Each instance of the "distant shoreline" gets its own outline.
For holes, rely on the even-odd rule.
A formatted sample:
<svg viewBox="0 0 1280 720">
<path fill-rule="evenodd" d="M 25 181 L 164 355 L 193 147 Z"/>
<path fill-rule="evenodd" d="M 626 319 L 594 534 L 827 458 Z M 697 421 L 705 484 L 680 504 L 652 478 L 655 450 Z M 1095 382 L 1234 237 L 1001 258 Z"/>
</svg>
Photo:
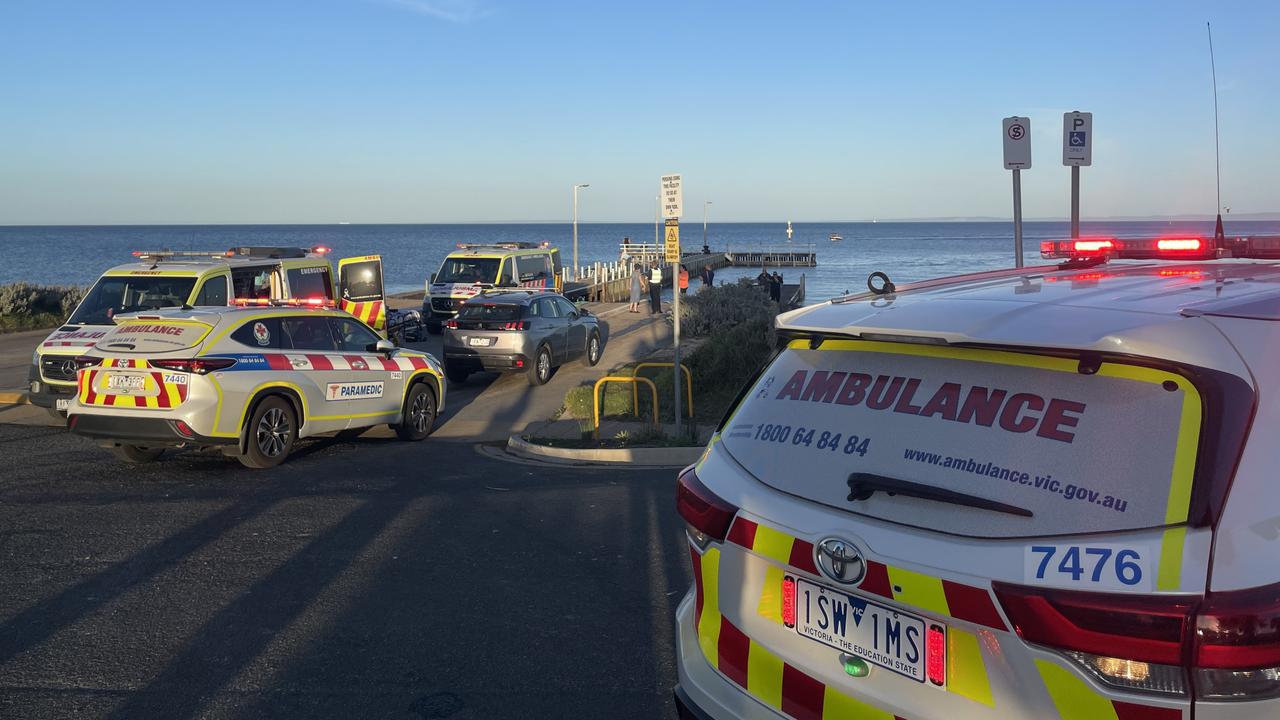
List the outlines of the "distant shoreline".
<svg viewBox="0 0 1280 720">
<path fill-rule="evenodd" d="M 325 227 L 342 228 L 375 227 L 523 226 L 570 226 L 570 221 L 474 221 L 460 222 L 319 223 L 315 222 L 289 223 L 138 223 L 68 224 L 0 224 L 0 228 L 14 229 L 31 228 L 156 228 L 179 227 Z M 1012 223 L 1011 217 L 970 217 L 884 218 L 861 220 L 791 220 L 793 225 L 901 224 L 948 223 Z M 1099 223 L 1214 222 L 1216 217 L 1209 215 L 1178 215 L 1174 216 L 1143 216 L 1087 217 L 1080 220 L 1084 223 Z M 1280 222 L 1280 212 L 1268 213 L 1246 213 L 1224 216 L 1224 225 L 1228 226 L 1234 222 Z M 636 221 L 579 221 L 579 226 L 638 225 L 651 225 L 653 220 Z M 753 221 L 714 221 L 708 224 L 716 226 L 739 225 L 785 224 L 788 220 L 757 220 Z M 1070 220 L 1065 217 L 1024 219 L 1024 223 L 1064 223 Z M 685 219 L 686 224 L 700 224 L 694 219 Z"/>
</svg>

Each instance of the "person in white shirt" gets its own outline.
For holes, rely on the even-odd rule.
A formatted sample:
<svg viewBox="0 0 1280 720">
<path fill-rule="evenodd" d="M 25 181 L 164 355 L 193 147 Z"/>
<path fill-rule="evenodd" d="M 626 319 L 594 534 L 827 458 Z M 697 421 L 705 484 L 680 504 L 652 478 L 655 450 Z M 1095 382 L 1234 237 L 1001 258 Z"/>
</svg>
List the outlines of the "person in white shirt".
<svg viewBox="0 0 1280 720">
<path fill-rule="evenodd" d="M 663 277 L 663 272 L 661 266 L 656 263 L 650 268 L 649 285 L 651 315 L 662 313 L 661 296 Z"/>
</svg>

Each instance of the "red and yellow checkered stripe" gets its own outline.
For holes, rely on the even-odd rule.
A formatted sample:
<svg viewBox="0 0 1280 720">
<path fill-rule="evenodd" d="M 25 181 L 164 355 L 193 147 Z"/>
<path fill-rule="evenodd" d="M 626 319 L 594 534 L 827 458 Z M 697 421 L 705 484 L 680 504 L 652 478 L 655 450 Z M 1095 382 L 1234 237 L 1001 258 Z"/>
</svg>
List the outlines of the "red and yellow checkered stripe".
<svg viewBox="0 0 1280 720">
<path fill-rule="evenodd" d="M 902 720 L 900 716 L 855 699 L 793 667 L 750 638 L 720 613 L 718 587 L 720 550 L 714 547 L 700 555 L 690 546 L 696 594 L 696 619 L 699 644 L 707 660 L 728 678 L 771 707 L 800 720 L 832 720 L 839 717 L 860 720 Z M 989 591 L 868 560 L 867 576 L 857 590 L 918 608 L 934 616 L 951 618 L 985 626 L 973 633 L 950 624 L 947 630 L 947 691 L 994 709 L 995 703 L 981 646 L 996 644 L 990 630 L 1009 630 L 993 603 Z M 759 615 L 781 625 L 781 586 L 785 571 L 802 572 L 821 578 L 814 562 L 814 544 L 738 516 L 726 540 L 774 562 L 768 567 L 757 611 Z M 1060 720 L 1182 720 L 1182 710 L 1133 704 L 1109 699 L 1061 664 L 1036 659 L 1035 664 Z"/>
<path fill-rule="evenodd" d="M 937 618 L 952 618 L 1000 630 L 1008 629 L 993 601 L 989 590 L 971 586 L 868 560 L 866 577 L 858 587 L 859 592 L 875 595 L 917 608 Z M 790 568 L 820 577 L 814 562 L 814 544 L 741 517 L 735 520 L 728 537 L 729 541 Z"/>
<path fill-rule="evenodd" d="M 146 374 L 141 395 L 118 394 L 97 392 L 95 382 L 103 368 L 146 369 L 150 367 L 145 359 L 105 358 L 99 367 L 80 370 L 77 374 L 78 400 L 83 405 L 148 409 L 169 409 L 185 403 L 188 393 L 189 384 L 164 383 L 164 372 L 152 371 Z"/>
<path fill-rule="evenodd" d="M 376 331 L 380 331 L 386 328 L 386 310 L 384 301 L 376 301 L 358 302 L 346 300 L 342 300 L 340 304 L 342 310 L 352 315 Z"/>
<path fill-rule="evenodd" d="M 797 720 L 903 720 L 901 717 L 861 701 L 821 682 L 789 664 L 747 636 L 720 613 L 718 586 L 720 550 L 713 547 L 701 555 L 691 548 L 696 597 L 695 615 L 699 645 L 708 662 L 728 678 L 765 704 Z"/>
</svg>

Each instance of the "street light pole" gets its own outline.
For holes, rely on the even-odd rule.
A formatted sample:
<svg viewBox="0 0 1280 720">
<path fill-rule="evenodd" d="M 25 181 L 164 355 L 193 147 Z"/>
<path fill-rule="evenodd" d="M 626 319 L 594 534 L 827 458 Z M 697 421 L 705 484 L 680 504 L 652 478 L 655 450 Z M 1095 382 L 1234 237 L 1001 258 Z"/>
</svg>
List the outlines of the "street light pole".
<svg viewBox="0 0 1280 720">
<path fill-rule="evenodd" d="M 578 190 L 589 187 L 589 184 L 577 184 L 573 186 L 573 273 L 576 280 L 579 267 L 578 246 Z"/>
<path fill-rule="evenodd" d="M 708 247 L 707 240 L 707 228 L 708 208 L 713 202 L 708 200 L 704 202 L 704 217 L 703 248 Z"/>
<path fill-rule="evenodd" d="M 654 243 L 655 251 L 660 243 L 660 232 L 659 228 L 661 221 L 661 201 L 660 196 L 655 196 L 655 223 L 654 227 L 655 231 Z"/>
</svg>

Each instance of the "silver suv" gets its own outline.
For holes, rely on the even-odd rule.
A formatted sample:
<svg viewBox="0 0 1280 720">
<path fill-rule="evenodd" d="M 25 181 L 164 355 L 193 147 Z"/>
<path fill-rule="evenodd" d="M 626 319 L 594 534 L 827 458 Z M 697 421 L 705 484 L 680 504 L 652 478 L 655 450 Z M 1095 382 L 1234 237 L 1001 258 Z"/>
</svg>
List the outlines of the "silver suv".
<svg viewBox="0 0 1280 720">
<path fill-rule="evenodd" d="M 556 367 L 582 356 L 588 366 L 595 366 L 601 357 L 603 345 L 598 319 L 585 308 L 579 308 L 560 294 L 537 290 L 498 290 L 484 293 L 464 302 L 455 318 L 445 322 L 443 349 L 445 372 L 450 382 L 462 384 L 473 371 L 525 371 L 531 385 L 542 385 L 548 381 Z"/>
</svg>

